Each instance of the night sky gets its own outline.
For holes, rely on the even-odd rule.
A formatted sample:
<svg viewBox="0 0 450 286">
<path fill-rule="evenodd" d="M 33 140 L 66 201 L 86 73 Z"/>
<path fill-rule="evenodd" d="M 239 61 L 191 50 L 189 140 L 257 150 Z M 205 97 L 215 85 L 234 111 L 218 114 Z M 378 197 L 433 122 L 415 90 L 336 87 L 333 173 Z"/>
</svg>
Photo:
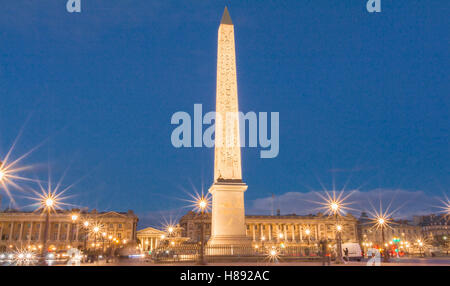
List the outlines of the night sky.
<svg viewBox="0 0 450 286">
<path fill-rule="evenodd" d="M 271 212 L 266 207 L 256 207 L 256 201 L 293 192 L 303 193 L 321 189 L 320 181 L 330 190 L 334 179 L 336 188 L 359 189 L 364 193 L 398 190 L 407 198 L 409 192 L 429 197 L 444 197 L 450 183 L 449 120 L 449 68 L 450 6 L 447 0 L 403 1 L 382 0 L 382 13 L 368 14 L 365 0 L 263 1 L 204 1 L 82 0 L 82 14 L 67 13 L 65 0 L 15 1 L 2 2 L 0 13 L 0 156 L 4 156 L 23 126 L 23 132 L 13 153 L 15 158 L 44 141 L 43 145 L 22 162 L 35 166 L 26 176 L 46 180 L 49 168 L 55 181 L 67 170 L 64 184 L 68 185 L 83 179 L 69 191 L 68 203 L 103 210 L 133 210 L 144 219 L 155 213 L 178 216 L 187 211 L 185 199 L 195 190 L 208 189 L 213 179 L 213 149 L 203 148 L 176 149 L 171 144 L 171 117 L 174 112 L 183 111 L 193 114 L 194 103 L 202 103 L 204 112 L 213 110 L 215 106 L 217 31 L 224 7 L 228 5 L 235 27 L 239 101 L 242 112 L 280 112 L 280 153 L 276 159 L 259 159 L 260 148 L 247 148 L 242 150 L 243 178 L 249 187 L 246 193 L 247 213 Z M 29 204 L 23 191 L 15 190 L 13 194 L 19 208 Z M 6 195 L 1 189 L 4 209 L 9 203 Z"/>
</svg>

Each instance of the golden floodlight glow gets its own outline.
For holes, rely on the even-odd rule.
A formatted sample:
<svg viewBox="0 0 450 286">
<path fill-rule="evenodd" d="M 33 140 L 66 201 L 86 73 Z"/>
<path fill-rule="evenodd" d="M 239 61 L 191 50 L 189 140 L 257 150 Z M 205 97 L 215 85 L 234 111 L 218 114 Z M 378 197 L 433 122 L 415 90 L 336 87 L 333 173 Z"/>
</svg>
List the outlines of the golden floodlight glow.
<svg viewBox="0 0 450 286">
<path fill-rule="evenodd" d="M 305 231 L 306 235 L 310 235 L 311 232 L 310 229 L 306 229 Z"/>
<path fill-rule="evenodd" d="M 98 230 L 100 230 L 98 226 L 95 226 L 93 229 L 93 231 L 96 233 L 100 231 Z"/>
<path fill-rule="evenodd" d="M 21 161 L 28 157 L 29 155 L 41 146 L 42 146 L 43 142 L 17 158 L 17 159 L 11 161 L 12 154 L 15 147 L 21 135 L 23 128 L 16 138 L 8 151 L 4 157 L 0 158 L 0 189 L 5 192 L 12 202 L 14 202 L 11 192 L 10 187 L 17 189 L 24 192 L 24 188 L 17 184 L 16 181 L 24 181 L 35 182 L 37 181 L 29 178 L 23 177 L 18 174 L 24 171 L 30 170 L 34 167 L 30 166 L 20 166 Z"/>
<path fill-rule="evenodd" d="M 52 208 L 54 204 L 54 200 L 52 198 L 48 198 L 45 200 L 45 204 L 48 208 Z"/>
<path fill-rule="evenodd" d="M 89 225 L 89 222 L 87 221 L 86 221 L 82 224 L 86 227 L 90 226 Z"/>
<path fill-rule="evenodd" d="M 342 225 L 336 225 L 336 230 L 340 232 L 341 230 L 342 232 Z"/>
<path fill-rule="evenodd" d="M 72 187 L 70 186 L 60 191 L 63 177 L 59 181 L 53 188 L 49 175 L 49 180 L 45 189 L 39 180 L 37 183 L 39 187 L 39 191 L 32 189 L 31 188 L 31 192 L 36 196 L 31 197 L 27 197 L 27 198 L 36 202 L 30 205 L 32 206 L 36 206 L 38 210 L 42 210 L 44 212 L 55 212 L 59 209 L 62 209 L 62 206 L 71 206 L 71 205 L 63 202 L 63 200 L 69 197 L 63 197 L 62 195 Z"/>
<path fill-rule="evenodd" d="M 386 209 L 383 209 L 382 203 L 380 199 L 380 204 L 378 212 L 369 200 L 370 205 L 371 204 L 373 211 L 368 213 L 373 217 L 369 219 L 371 220 L 373 224 L 372 228 L 376 230 L 380 229 L 393 228 L 389 225 L 394 224 L 392 217 L 396 210 L 390 212 L 390 208 L 392 204 L 392 200 Z"/>
<path fill-rule="evenodd" d="M 344 190 L 342 190 L 337 194 L 335 190 L 330 193 L 324 188 L 325 195 L 320 194 L 322 193 L 316 192 L 316 193 L 322 200 L 318 202 L 314 201 L 311 202 L 321 205 L 317 210 L 322 210 L 328 215 L 334 215 L 339 216 L 344 214 L 348 210 L 354 210 L 348 206 L 353 203 L 347 202 L 348 198 L 353 194 L 353 191 L 348 193 L 344 196 Z"/>
<path fill-rule="evenodd" d="M 266 257 L 266 259 L 267 259 L 271 262 L 277 262 L 279 259 L 279 251 L 274 247 L 272 247 L 272 248 L 268 250 Z"/>
<path fill-rule="evenodd" d="M 450 216 L 450 201 L 447 195 L 445 195 L 445 198 L 441 200 L 442 204 L 443 205 L 439 206 L 437 207 L 443 210 L 441 212 L 449 216 Z"/>
<path fill-rule="evenodd" d="M 206 208 L 207 204 L 207 202 L 203 199 L 199 201 L 199 207 L 202 211 L 203 210 Z"/>
<path fill-rule="evenodd" d="M 60 208 L 61 203 L 58 195 L 53 194 L 55 193 L 50 192 L 46 193 L 45 192 L 42 194 L 38 194 L 38 197 L 32 199 L 39 202 L 35 204 L 41 207 L 38 207 L 43 210 L 45 212 L 54 212 L 55 210 Z"/>
<path fill-rule="evenodd" d="M 190 207 L 191 206 L 195 212 L 201 212 L 199 213 L 207 212 L 209 211 L 211 204 L 211 197 L 209 193 L 205 195 L 203 191 L 199 194 L 196 190 L 195 194 L 188 194 L 191 198 L 191 200 L 186 200 L 191 203 Z"/>
<path fill-rule="evenodd" d="M 78 219 L 78 215 L 74 214 L 71 216 L 72 221 L 76 221 Z"/>
<path fill-rule="evenodd" d="M 339 209 L 339 204 L 337 202 L 333 202 L 330 204 L 330 208 L 333 213 L 336 213 Z"/>
</svg>

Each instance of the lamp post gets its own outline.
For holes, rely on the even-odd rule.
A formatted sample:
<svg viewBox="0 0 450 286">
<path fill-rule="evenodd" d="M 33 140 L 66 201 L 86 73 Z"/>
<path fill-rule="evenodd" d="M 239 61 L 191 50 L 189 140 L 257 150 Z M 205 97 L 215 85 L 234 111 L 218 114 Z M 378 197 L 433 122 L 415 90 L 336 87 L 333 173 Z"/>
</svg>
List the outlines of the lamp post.
<svg viewBox="0 0 450 286">
<path fill-rule="evenodd" d="M 95 226 L 94 226 L 92 230 L 93 230 L 94 234 L 94 252 L 95 260 L 97 260 L 97 235 L 100 230 L 100 229 L 97 225 Z"/>
<path fill-rule="evenodd" d="M 206 263 L 204 257 L 204 221 L 203 223 L 205 211 L 207 209 L 208 205 L 208 201 L 203 195 L 197 200 L 198 208 L 200 210 L 201 226 L 201 234 L 200 251 L 200 255 L 198 264 L 201 265 L 206 265 Z"/>
<path fill-rule="evenodd" d="M 42 204 L 43 204 L 44 211 L 46 216 L 45 221 L 45 225 L 43 238 L 43 242 L 42 255 L 44 260 L 44 264 L 45 264 L 45 260 L 48 250 L 47 244 L 50 220 L 50 215 L 51 209 L 53 209 L 55 202 L 55 200 L 50 195 L 48 196 L 43 198 Z"/>
<path fill-rule="evenodd" d="M 85 231 L 84 236 L 84 251 L 87 251 L 87 243 L 88 233 L 89 221 L 85 220 L 87 221 L 84 221 L 83 226 Z"/>
<path fill-rule="evenodd" d="M 307 229 L 306 228 L 305 233 L 307 236 L 308 248 L 310 244 L 310 236 L 311 232 L 310 229 Z"/>
<path fill-rule="evenodd" d="M 382 217 L 380 217 L 377 219 L 377 223 L 378 225 L 381 229 L 382 236 L 383 252 L 384 253 L 383 257 L 383 261 L 385 262 L 389 262 L 389 255 L 385 240 L 385 234 L 384 230 L 386 226 L 386 219 Z"/>
<path fill-rule="evenodd" d="M 422 252 L 423 243 L 420 239 L 418 240 L 417 241 L 419 248 L 419 253 L 422 258 L 422 255 L 423 257 Z"/>
<path fill-rule="evenodd" d="M 305 231 L 305 233 L 307 237 L 307 249 L 306 247 L 307 252 L 306 255 L 309 256 L 310 256 L 311 249 L 310 248 L 310 236 L 311 232 L 309 228 L 308 227 Z"/>
<path fill-rule="evenodd" d="M 334 214 L 336 227 L 336 233 L 335 231 L 336 241 L 336 253 L 337 251 L 336 260 L 336 264 L 339 264 L 343 263 L 342 252 L 342 247 L 341 234 L 342 226 L 339 225 L 338 216 L 340 211 L 340 207 L 339 203 L 335 201 L 331 201 L 329 205 L 330 213 Z"/>
<path fill-rule="evenodd" d="M 73 238 L 74 234 L 74 226 L 76 226 L 76 223 L 78 219 L 78 215 L 76 214 L 72 214 L 71 218 L 72 222 L 71 228 L 70 239 L 70 244 L 72 245 Z"/>
<path fill-rule="evenodd" d="M 102 234 L 102 255 L 104 255 L 105 251 L 105 241 L 107 234 L 108 233 L 104 232 Z"/>
</svg>

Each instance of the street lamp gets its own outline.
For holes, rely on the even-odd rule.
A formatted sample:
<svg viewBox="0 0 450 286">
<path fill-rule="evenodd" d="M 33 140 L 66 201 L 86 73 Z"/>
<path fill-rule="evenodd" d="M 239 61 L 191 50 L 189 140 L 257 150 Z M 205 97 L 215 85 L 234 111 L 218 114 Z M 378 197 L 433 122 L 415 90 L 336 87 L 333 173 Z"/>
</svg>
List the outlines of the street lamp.
<svg viewBox="0 0 450 286">
<path fill-rule="evenodd" d="M 55 203 L 54 199 L 50 196 L 49 196 L 45 198 L 44 199 L 42 202 L 46 215 L 44 232 L 43 241 L 43 253 L 44 261 L 48 251 L 47 246 L 48 234 L 49 228 L 50 212 L 53 207 Z"/>
<path fill-rule="evenodd" d="M 204 257 L 204 221 L 203 223 L 204 218 L 204 214 L 208 206 L 208 201 L 207 197 L 203 196 L 203 193 L 199 199 L 198 198 L 197 205 L 199 206 L 197 206 L 200 212 L 201 216 L 201 235 L 200 254 L 200 259 L 199 264 L 202 265 L 206 265 L 206 263 Z"/>
<path fill-rule="evenodd" d="M 308 246 L 309 248 L 310 242 L 310 236 L 311 232 L 310 229 L 306 229 L 305 231 L 306 237 L 307 235 Z"/>
<path fill-rule="evenodd" d="M 84 232 L 84 251 L 88 250 L 87 249 L 87 241 L 89 233 L 88 234 L 89 223 L 90 225 L 89 220 L 88 222 L 87 220 L 83 222 Z"/>
<path fill-rule="evenodd" d="M 389 262 L 389 255 L 386 242 L 385 241 L 385 234 L 384 230 L 388 225 L 388 220 L 387 218 L 382 216 L 378 216 L 376 219 L 376 225 L 377 229 L 380 228 L 381 228 L 382 239 L 383 247 L 383 253 L 384 251 L 383 260 L 385 262 Z"/>
<path fill-rule="evenodd" d="M 419 253 L 422 258 L 422 248 L 424 244 L 419 238 L 417 241 L 417 243 L 419 247 Z"/>
<path fill-rule="evenodd" d="M 334 215 L 335 219 L 336 227 L 335 236 L 336 234 L 336 249 L 337 253 L 336 260 L 336 264 L 340 264 L 343 263 L 342 252 L 342 246 L 341 233 L 342 227 L 343 226 L 339 225 L 339 221 L 338 219 L 341 209 L 341 207 L 338 201 L 333 200 L 329 202 L 329 209 L 330 213 Z"/>
<path fill-rule="evenodd" d="M 169 224 L 166 228 L 167 232 L 168 232 L 168 236 L 171 237 L 174 233 L 175 229 L 174 226 L 170 225 Z"/>
<path fill-rule="evenodd" d="M 70 235 L 70 242 L 72 245 L 72 242 L 74 234 L 74 226 L 75 226 L 78 219 L 78 214 L 75 214 L 75 213 L 71 215 L 72 224 L 71 227 L 72 230 Z"/>
</svg>

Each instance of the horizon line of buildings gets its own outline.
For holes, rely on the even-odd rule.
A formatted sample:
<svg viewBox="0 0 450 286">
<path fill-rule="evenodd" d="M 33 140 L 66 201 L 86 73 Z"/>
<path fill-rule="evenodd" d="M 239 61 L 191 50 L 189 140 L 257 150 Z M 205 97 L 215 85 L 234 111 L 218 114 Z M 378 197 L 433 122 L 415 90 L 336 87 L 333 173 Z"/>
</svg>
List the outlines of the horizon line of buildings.
<svg viewBox="0 0 450 286">
<path fill-rule="evenodd" d="M 61 250 L 73 247 L 82 249 L 103 248 L 113 245 L 120 247 L 131 245 L 136 245 L 144 250 L 152 250 L 158 247 L 161 241 L 169 235 L 168 231 L 152 227 L 146 227 L 138 230 L 138 217 L 131 209 L 127 212 L 117 212 L 113 211 L 99 212 L 94 209 L 90 211 L 86 209 L 57 210 L 50 215 L 50 224 L 48 230 L 48 245 L 51 250 Z M 315 244 L 322 239 L 334 240 L 336 236 L 336 223 L 335 219 L 321 213 L 305 215 L 288 214 L 282 216 L 278 210 L 276 215 L 245 215 L 246 236 L 252 240 L 253 245 L 264 244 L 268 245 L 281 243 L 300 246 Z M 30 248 L 35 251 L 42 247 L 42 242 L 45 225 L 45 215 L 36 212 L 7 209 L 0 211 L 0 252 L 10 248 Z M 406 241 L 421 239 L 445 242 L 450 234 L 450 221 L 448 216 L 444 214 L 439 215 L 432 214 L 423 216 L 414 216 L 413 220 L 394 220 L 385 231 L 385 242 L 397 238 Z M 363 212 L 359 219 L 350 214 L 340 216 L 338 224 L 342 226 L 342 242 L 368 243 L 381 243 L 381 232 L 374 229 L 369 217 Z M 206 213 L 202 215 L 189 211 L 181 218 L 175 227 L 177 236 L 184 242 L 200 242 L 200 227 L 203 223 L 205 229 L 205 239 L 209 238 L 211 231 L 211 213 Z M 90 226 L 98 225 L 98 232 L 93 232 Z"/>
</svg>

